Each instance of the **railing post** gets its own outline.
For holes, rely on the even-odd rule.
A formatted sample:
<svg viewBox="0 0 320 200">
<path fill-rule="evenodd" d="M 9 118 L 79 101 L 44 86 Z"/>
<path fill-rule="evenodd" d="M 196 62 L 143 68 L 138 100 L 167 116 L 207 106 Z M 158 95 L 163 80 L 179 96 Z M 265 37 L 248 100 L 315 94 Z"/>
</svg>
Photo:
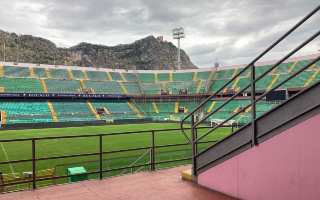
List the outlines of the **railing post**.
<svg viewBox="0 0 320 200">
<path fill-rule="evenodd" d="M 251 66 L 251 120 L 252 134 L 251 145 L 253 146 L 257 145 L 257 139 L 256 122 L 256 105 L 255 101 L 256 97 L 255 80 L 255 66 L 253 63 Z"/>
<path fill-rule="evenodd" d="M 102 135 L 99 135 L 99 177 L 101 181 L 103 178 L 103 172 L 102 174 L 103 168 L 103 139 Z"/>
<path fill-rule="evenodd" d="M 0 193 L 3 193 L 5 191 L 5 187 L 1 185 L 5 184 L 4 183 L 2 172 L 0 172 Z"/>
<path fill-rule="evenodd" d="M 197 152 L 195 151 L 197 151 L 196 140 L 197 139 L 196 136 L 196 128 L 194 127 L 195 121 L 194 115 L 192 115 L 191 118 L 191 126 L 192 142 L 192 174 L 194 178 L 197 176 L 197 172 L 196 157 Z"/>
<path fill-rule="evenodd" d="M 150 170 L 153 171 L 155 170 L 155 132 L 156 131 L 152 130 L 152 142 L 150 152 L 150 165 L 151 163 L 150 167 Z"/>
<path fill-rule="evenodd" d="M 36 140 L 34 139 L 32 139 L 32 187 L 34 191 L 36 188 Z"/>
</svg>

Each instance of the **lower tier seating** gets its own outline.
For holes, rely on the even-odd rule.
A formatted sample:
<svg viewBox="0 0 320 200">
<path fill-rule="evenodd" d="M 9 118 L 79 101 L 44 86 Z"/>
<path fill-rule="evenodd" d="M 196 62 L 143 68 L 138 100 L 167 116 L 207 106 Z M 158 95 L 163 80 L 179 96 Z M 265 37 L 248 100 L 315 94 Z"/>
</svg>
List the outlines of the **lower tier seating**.
<svg viewBox="0 0 320 200">
<path fill-rule="evenodd" d="M 0 111 L 5 112 L 7 116 L 7 124 L 21 123 L 51 122 L 54 114 L 58 122 L 87 121 L 97 120 L 96 113 L 100 110 L 104 110 L 104 112 L 100 114 L 100 119 L 106 120 L 141 119 L 140 113 L 146 118 L 151 118 L 154 120 L 165 121 L 170 120 L 179 121 L 188 113 L 194 109 L 199 105 L 199 101 L 162 101 L 131 102 L 130 104 L 126 101 L 91 101 L 91 105 L 86 101 L 51 101 L 52 106 L 48 106 L 46 101 L 31 102 L 25 101 L 0 101 Z M 210 117 L 208 121 L 222 120 L 226 119 L 246 106 L 250 104 L 250 100 L 237 99 L 230 102 L 218 112 Z M 257 104 L 257 117 L 268 111 L 278 104 L 275 103 L 262 101 Z M 250 108 L 233 119 L 240 123 L 248 122 L 251 118 Z M 207 109 L 202 112 L 205 116 L 210 108 L 213 111 L 223 104 L 225 100 L 214 100 L 213 103 L 207 104 Z M 184 113 L 179 112 L 179 108 L 184 108 Z M 136 109 L 132 108 L 133 105 Z"/>
<path fill-rule="evenodd" d="M 96 120 L 95 116 L 94 115 L 90 110 L 88 106 L 87 102 L 81 101 L 65 101 L 67 102 L 61 101 L 54 101 L 52 102 L 53 108 L 57 116 L 59 122 L 74 121 L 87 121 Z"/>
<path fill-rule="evenodd" d="M 51 122 L 52 120 L 51 114 L 49 110 L 48 105 L 46 101 L 39 102 L 35 102 L 13 101 L 0 101 L 0 110 L 5 112 L 6 114 L 6 120 L 7 124 L 26 123 L 34 123 L 47 122 Z"/>
</svg>

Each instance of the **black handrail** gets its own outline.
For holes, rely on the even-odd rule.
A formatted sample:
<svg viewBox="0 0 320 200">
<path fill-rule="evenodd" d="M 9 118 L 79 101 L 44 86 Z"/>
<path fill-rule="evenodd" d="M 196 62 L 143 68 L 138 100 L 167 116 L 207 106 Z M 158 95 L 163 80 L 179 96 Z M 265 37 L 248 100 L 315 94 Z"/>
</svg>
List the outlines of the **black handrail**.
<svg viewBox="0 0 320 200">
<path fill-rule="evenodd" d="M 275 64 L 270 68 L 263 73 L 257 78 L 254 81 L 253 79 L 253 83 L 255 83 L 264 77 L 270 72 L 281 64 L 302 48 L 308 44 L 313 40 L 320 35 L 320 30 L 317 32 L 301 44 L 285 56 L 281 59 Z M 237 96 L 242 93 L 251 86 L 251 83 L 245 87 L 226 101 L 226 102 L 221 105 L 214 111 L 210 113 L 203 118 L 201 120 L 194 124 L 194 126 L 197 126 L 222 108 L 231 101 Z"/>
<path fill-rule="evenodd" d="M 314 64 L 318 62 L 320 60 L 320 56 L 319 56 L 307 65 L 296 72 L 294 73 L 286 79 L 281 82 L 275 86 L 275 87 L 259 96 L 255 101 L 255 103 L 256 103 L 261 100 L 269 93 L 275 90 L 290 80 L 295 77 L 303 71 L 310 67 Z M 252 104 L 248 104 L 248 105 L 244 107 L 241 109 L 236 113 L 219 124 L 220 125 L 222 125 L 230 120 L 245 110 L 251 106 L 252 106 Z M 215 127 L 211 129 L 200 137 L 195 140 L 195 142 L 198 142 L 204 138 L 215 130 L 221 127 L 217 126 L 215 126 Z M 256 82 L 257 80 L 253 81 Z"/>
<path fill-rule="evenodd" d="M 179 128 L 173 128 L 171 129 L 156 129 L 136 131 L 120 132 L 104 134 L 96 134 L 90 135 L 86 134 L 82 135 L 51 136 L 43 137 L 8 139 L 0 140 L 0 143 L 31 142 L 32 142 L 31 149 L 31 158 L 27 159 L 2 161 L 1 160 L 0 165 L 12 164 L 17 163 L 32 163 L 32 175 L 29 179 L 6 183 L 0 183 L 0 188 L 5 186 L 18 185 L 27 183 L 31 184 L 33 189 L 36 189 L 37 187 L 36 183 L 42 181 L 49 180 L 53 180 L 71 177 L 71 175 L 54 176 L 46 178 L 38 177 L 36 171 L 38 161 L 43 161 L 61 159 L 80 157 L 99 156 L 98 160 L 95 161 L 99 163 L 96 169 L 98 171 L 83 173 L 89 175 L 94 174 L 98 174 L 100 179 L 102 179 L 105 172 L 110 172 L 139 167 L 145 167 L 149 166 L 151 170 L 155 170 L 155 166 L 160 164 L 191 160 L 191 157 L 185 157 L 177 159 L 165 160 L 160 161 L 156 161 L 155 156 L 156 156 L 155 149 L 161 149 L 173 147 L 181 147 L 188 146 L 182 150 L 191 150 L 188 142 L 184 143 L 180 143 L 158 144 L 155 143 L 155 134 L 173 134 L 171 133 L 179 134 L 179 132 L 172 132 L 175 131 L 179 131 Z M 60 155 L 56 156 L 50 156 L 44 157 L 36 156 L 36 146 L 37 142 L 42 141 L 63 140 L 74 139 L 76 138 L 99 138 L 99 141 L 97 141 L 98 151 L 91 152 L 87 153 L 69 154 Z M 107 169 L 103 169 L 103 155 L 108 155 L 126 152 L 140 151 L 138 150 L 147 150 L 151 152 L 150 155 L 149 162 L 147 163 L 131 166 L 126 166 L 117 168 Z M 124 149 L 120 149 L 108 151 L 103 151 L 103 138 L 107 137 L 138 134 L 144 134 L 149 133 L 152 139 L 149 145 L 145 145 L 141 147 L 130 148 Z M 207 140 L 209 141 L 204 141 L 198 144 L 209 144 L 218 142 L 218 140 Z M 210 127 L 198 127 L 197 130 L 205 129 Z"/>
<path fill-rule="evenodd" d="M 225 88 L 232 82 L 241 75 L 241 74 L 252 66 L 264 56 L 271 50 L 298 28 L 303 24 L 311 17 L 320 10 L 320 5 L 319 5 L 296 24 L 288 31 L 275 42 L 271 45 L 259 55 L 245 67 L 235 76 L 233 77 L 217 91 L 211 95 L 206 99 L 202 102 L 191 112 L 181 121 L 180 125 L 181 131 L 190 143 L 192 143 L 192 142 L 185 132 L 184 123 L 187 119 L 200 109 L 208 102 L 214 97 L 216 96 Z M 195 126 L 197 126 L 196 123 Z"/>
</svg>

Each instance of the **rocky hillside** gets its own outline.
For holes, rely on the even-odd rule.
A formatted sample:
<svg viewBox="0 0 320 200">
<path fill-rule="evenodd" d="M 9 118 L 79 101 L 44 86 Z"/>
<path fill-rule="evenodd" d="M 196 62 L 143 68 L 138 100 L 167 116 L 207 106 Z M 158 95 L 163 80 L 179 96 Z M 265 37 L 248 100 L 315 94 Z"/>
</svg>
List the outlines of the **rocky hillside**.
<svg viewBox="0 0 320 200">
<path fill-rule="evenodd" d="M 97 45 L 86 43 L 81 43 L 70 48 L 59 48 L 52 42 L 48 40 L 28 35 L 23 35 L 19 36 L 14 33 L 8 33 L 0 30 L 0 60 L 3 60 L 4 54 L 3 50 L 4 42 L 6 47 L 5 53 L 6 61 L 12 62 L 35 63 L 47 64 L 68 65 L 86 66 L 123 69 L 128 69 L 153 70 L 157 69 L 161 70 L 166 69 L 173 69 L 175 65 L 177 56 L 177 48 L 170 42 L 159 40 L 153 36 L 149 36 L 140 40 L 135 41 L 134 43 L 114 46 L 109 46 Z M 189 56 L 182 50 L 181 55 L 182 69 L 197 68 L 190 60 Z"/>
</svg>

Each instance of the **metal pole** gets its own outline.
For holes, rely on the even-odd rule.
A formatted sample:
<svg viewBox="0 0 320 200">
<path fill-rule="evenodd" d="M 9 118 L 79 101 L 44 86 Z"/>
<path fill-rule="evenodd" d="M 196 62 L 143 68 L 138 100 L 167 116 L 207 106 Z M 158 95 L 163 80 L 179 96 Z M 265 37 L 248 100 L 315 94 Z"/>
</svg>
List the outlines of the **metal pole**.
<svg viewBox="0 0 320 200">
<path fill-rule="evenodd" d="M 1 186 L 1 185 L 5 184 L 4 183 L 2 172 L 0 172 L 0 187 L 0 193 L 3 193 L 5 191 L 5 187 L 4 186 Z"/>
<path fill-rule="evenodd" d="M 256 122 L 256 106 L 255 99 L 256 94 L 255 85 L 255 66 L 253 65 L 251 65 L 251 116 L 252 136 L 252 146 L 258 145 L 257 144 L 257 139 Z"/>
<path fill-rule="evenodd" d="M 232 123 L 231 128 L 231 135 L 234 131 L 234 123 Z"/>
<path fill-rule="evenodd" d="M 151 171 L 154 171 L 155 169 L 155 133 L 153 129 L 152 132 L 152 143 L 150 155 L 151 169 Z"/>
<path fill-rule="evenodd" d="M 181 61 L 180 54 L 180 37 L 178 40 L 178 58 L 177 69 L 180 70 L 181 68 L 181 63 L 180 59 Z"/>
<path fill-rule="evenodd" d="M 32 188 L 35 189 L 36 189 L 36 146 L 35 139 L 32 139 Z"/>
<path fill-rule="evenodd" d="M 194 126 L 195 122 L 194 115 L 192 115 L 191 120 L 191 126 L 192 130 L 191 128 L 192 140 L 192 173 L 193 177 L 196 177 L 197 175 L 197 171 L 196 154 L 197 154 L 196 151 L 196 131 Z"/>
<path fill-rule="evenodd" d="M 101 134 L 99 137 L 99 176 L 100 180 L 103 179 L 103 172 L 102 174 L 103 168 L 103 138 Z"/>
</svg>

